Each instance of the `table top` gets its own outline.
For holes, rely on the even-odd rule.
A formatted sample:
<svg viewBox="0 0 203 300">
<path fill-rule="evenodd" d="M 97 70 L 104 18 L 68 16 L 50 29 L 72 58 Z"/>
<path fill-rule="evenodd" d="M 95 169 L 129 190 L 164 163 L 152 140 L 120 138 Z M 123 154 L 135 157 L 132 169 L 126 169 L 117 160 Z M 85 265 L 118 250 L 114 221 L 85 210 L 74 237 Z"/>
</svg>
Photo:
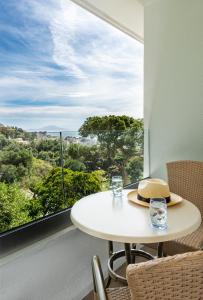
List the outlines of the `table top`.
<svg viewBox="0 0 203 300">
<path fill-rule="evenodd" d="M 91 235 L 102 239 L 126 243 L 154 243 L 167 241 L 182 237 L 195 231 L 201 225 L 201 215 L 199 209 L 193 204 L 185 199 L 180 203 L 174 206 L 168 207 L 168 228 L 163 230 L 153 229 L 150 222 L 149 212 L 149 208 L 132 203 L 127 198 L 127 193 L 131 190 L 124 190 L 123 193 L 122 199 L 113 199 L 111 191 L 96 193 L 83 198 L 77 202 L 76 202 L 71 211 L 71 218 L 74 225 L 84 232 Z"/>
</svg>

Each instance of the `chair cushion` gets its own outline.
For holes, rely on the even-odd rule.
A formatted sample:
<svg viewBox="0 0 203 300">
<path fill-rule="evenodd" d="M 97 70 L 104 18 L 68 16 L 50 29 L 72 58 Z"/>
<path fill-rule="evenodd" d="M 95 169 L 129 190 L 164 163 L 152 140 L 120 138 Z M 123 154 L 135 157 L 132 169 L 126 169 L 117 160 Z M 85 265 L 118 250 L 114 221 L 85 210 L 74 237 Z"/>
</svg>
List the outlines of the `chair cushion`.
<svg viewBox="0 0 203 300">
<path fill-rule="evenodd" d="M 119 288 L 110 288 L 106 290 L 107 294 L 107 296 L 108 300 L 131 300 L 130 291 L 128 287 L 121 287 Z"/>
</svg>

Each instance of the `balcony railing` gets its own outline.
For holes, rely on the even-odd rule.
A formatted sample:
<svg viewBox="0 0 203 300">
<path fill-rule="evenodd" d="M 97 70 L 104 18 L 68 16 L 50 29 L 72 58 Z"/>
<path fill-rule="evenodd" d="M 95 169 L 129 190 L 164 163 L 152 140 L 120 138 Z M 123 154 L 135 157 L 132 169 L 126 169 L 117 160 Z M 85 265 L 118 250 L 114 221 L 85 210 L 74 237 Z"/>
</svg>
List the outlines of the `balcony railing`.
<svg viewBox="0 0 203 300">
<path fill-rule="evenodd" d="M 9 131 L 4 131 L 0 133 L 0 196 L 1 200 L 0 207 L 0 233 L 4 232 L 57 213 L 70 207 L 83 196 L 103 190 L 107 190 L 110 188 L 111 178 L 114 175 L 122 175 L 125 186 L 142 178 L 143 174 L 143 132 L 133 129 L 129 129 L 125 131 L 118 131 L 112 130 L 92 133 L 86 136 L 82 136 L 77 132 L 30 132 L 20 131 L 14 128 Z"/>
</svg>

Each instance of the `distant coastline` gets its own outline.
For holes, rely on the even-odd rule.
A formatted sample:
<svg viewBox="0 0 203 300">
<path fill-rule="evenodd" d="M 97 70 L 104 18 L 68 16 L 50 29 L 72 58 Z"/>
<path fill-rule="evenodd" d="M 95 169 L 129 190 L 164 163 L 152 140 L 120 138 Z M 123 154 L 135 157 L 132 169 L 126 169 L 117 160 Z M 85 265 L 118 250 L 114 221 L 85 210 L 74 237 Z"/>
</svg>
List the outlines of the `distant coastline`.
<svg viewBox="0 0 203 300">
<path fill-rule="evenodd" d="M 78 131 L 61 131 L 62 133 L 62 137 L 73 137 L 78 138 L 80 135 Z M 46 131 L 47 133 L 47 135 L 59 137 L 60 133 L 60 131 L 56 132 L 52 132 Z"/>
<path fill-rule="evenodd" d="M 59 137 L 60 136 L 60 132 L 62 132 L 62 136 L 65 137 L 69 136 L 70 137 L 76 137 L 76 138 L 80 137 L 79 131 L 74 131 L 58 130 L 54 131 L 50 130 L 52 131 L 44 130 L 28 130 L 28 132 L 41 133 L 39 132 L 43 133 L 47 133 L 45 134 L 51 136 L 55 137 Z"/>
<path fill-rule="evenodd" d="M 0 123 L 0 128 L 4 129 L 13 130 L 15 129 L 20 131 L 21 132 L 36 133 L 40 134 L 40 133 L 46 136 L 58 137 L 60 136 L 60 132 L 62 132 L 62 135 L 64 138 L 67 137 L 79 138 L 80 136 L 79 131 L 77 130 L 73 131 L 62 129 L 56 127 L 56 129 L 53 128 L 53 130 L 47 130 L 46 128 L 36 129 L 32 129 L 28 130 L 15 126 L 9 125 L 5 125 L 2 123 Z"/>
</svg>

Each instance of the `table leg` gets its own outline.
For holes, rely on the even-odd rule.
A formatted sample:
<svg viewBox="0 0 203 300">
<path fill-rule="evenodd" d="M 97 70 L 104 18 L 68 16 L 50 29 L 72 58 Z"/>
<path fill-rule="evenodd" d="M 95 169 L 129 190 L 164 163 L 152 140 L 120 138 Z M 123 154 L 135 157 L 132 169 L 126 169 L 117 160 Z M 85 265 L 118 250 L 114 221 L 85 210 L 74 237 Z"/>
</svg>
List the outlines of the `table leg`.
<svg viewBox="0 0 203 300">
<path fill-rule="evenodd" d="M 136 261 L 136 255 L 133 255 L 132 253 L 132 259 L 131 263 L 133 263 L 133 265 Z M 137 244 L 132 244 L 132 249 L 138 250 L 137 249 Z"/>
<path fill-rule="evenodd" d="M 110 277 L 114 279 L 114 280 L 118 280 L 124 284 L 127 285 L 127 281 L 126 278 L 116 273 L 111 267 L 112 262 L 122 257 L 126 257 L 126 262 L 127 264 L 132 263 L 131 257 L 135 256 L 139 256 L 149 260 L 151 260 L 155 258 L 154 256 L 144 251 L 135 249 L 130 249 L 130 244 L 125 244 L 125 250 L 121 250 L 113 253 L 113 255 L 109 258 L 108 263 L 108 269 Z"/>
<path fill-rule="evenodd" d="M 113 254 L 113 242 L 112 241 L 108 241 L 108 245 L 109 257 Z"/>
<path fill-rule="evenodd" d="M 108 241 L 108 249 L 109 259 L 113 253 L 113 242 L 112 241 Z M 107 281 L 106 286 L 107 289 L 109 287 L 112 279 L 109 274 Z M 110 264 L 111 269 L 113 270 L 113 261 L 111 261 Z"/>
<path fill-rule="evenodd" d="M 157 257 L 160 258 L 164 256 L 163 253 L 163 242 L 159 242 L 157 248 Z"/>
<path fill-rule="evenodd" d="M 131 263 L 132 262 L 131 257 L 131 245 L 129 243 L 125 243 L 125 253 L 127 265 Z"/>
</svg>

